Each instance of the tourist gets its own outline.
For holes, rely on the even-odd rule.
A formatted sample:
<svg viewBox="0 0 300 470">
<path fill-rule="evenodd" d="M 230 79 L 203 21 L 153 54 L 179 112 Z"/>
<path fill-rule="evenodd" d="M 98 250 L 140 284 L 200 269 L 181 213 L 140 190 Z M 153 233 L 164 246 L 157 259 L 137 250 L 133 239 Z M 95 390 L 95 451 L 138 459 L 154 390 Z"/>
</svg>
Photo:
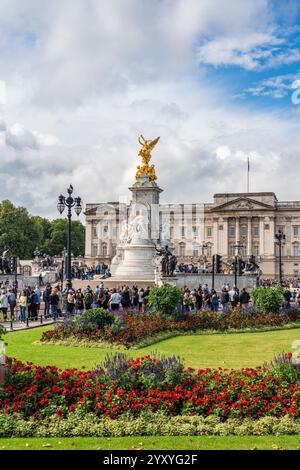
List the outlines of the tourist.
<svg viewBox="0 0 300 470">
<path fill-rule="evenodd" d="M 188 290 L 187 289 L 184 293 L 182 303 L 183 301 L 184 312 L 186 313 L 190 311 L 190 294 Z"/>
<path fill-rule="evenodd" d="M 111 294 L 109 303 L 111 310 L 116 311 L 114 310 L 119 310 L 121 301 L 121 296 L 119 292 L 117 292 L 116 288 L 114 288 L 112 294 Z"/>
<path fill-rule="evenodd" d="M 202 288 L 198 289 L 198 292 L 197 290 L 195 294 L 196 302 L 196 307 L 197 311 L 201 310 L 203 301 L 203 294 L 201 289 Z"/>
<path fill-rule="evenodd" d="M 56 288 L 55 288 L 53 289 L 52 290 L 49 299 L 51 310 L 51 315 L 54 321 L 58 320 L 57 319 L 58 313 L 58 309 L 59 299 L 58 292 Z"/>
<path fill-rule="evenodd" d="M 220 298 L 220 300 L 222 307 L 224 313 L 228 313 L 229 303 L 230 299 L 228 291 L 226 287 L 223 287 Z"/>
<path fill-rule="evenodd" d="M 121 303 L 123 308 L 129 308 L 131 304 L 129 288 L 127 285 L 123 291 L 122 290 L 121 297 Z"/>
<path fill-rule="evenodd" d="M 219 298 L 216 291 L 214 291 L 212 292 L 211 301 L 211 309 L 212 311 L 217 313 L 219 308 Z"/>
<path fill-rule="evenodd" d="M 39 313 L 41 300 L 42 294 L 42 293 L 38 286 L 37 285 L 34 291 L 35 295 L 36 311 L 36 312 L 37 318 Z"/>
<path fill-rule="evenodd" d="M 76 299 L 75 298 L 75 294 L 73 290 L 71 289 L 69 289 L 67 296 L 67 314 L 69 315 L 73 315 L 75 307 L 75 303 Z"/>
<path fill-rule="evenodd" d="M 51 288 L 50 284 L 47 284 L 46 287 L 45 291 L 43 292 L 43 296 L 42 296 L 44 303 L 44 315 L 46 319 L 50 316 L 50 302 Z"/>
<path fill-rule="evenodd" d="M 296 306 L 299 307 L 300 307 L 300 290 L 298 290 L 296 296 L 295 303 L 296 301 Z"/>
<path fill-rule="evenodd" d="M 292 296 L 292 295 L 289 289 L 286 289 L 283 294 L 283 305 L 285 309 L 291 308 L 290 307 L 290 303 Z"/>
<path fill-rule="evenodd" d="M 16 301 L 16 295 L 13 290 L 14 289 L 10 289 L 8 293 L 8 300 L 10 311 L 10 320 L 14 320 L 15 318 L 14 311 L 15 313 Z"/>
<path fill-rule="evenodd" d="M 29 309 L 29 318 L 34 321 L 37 321 L 38 317 L 37 316 L 37 307 L 39 304 L 40 300 L 37 295 L 34 289 L 29 289 L 28 303 L 30 308 Z"/>
<path fill-rule="evenodd" d="M 19 298 L 20 314 L 19 321 L 23 323 L 25 323 L 26 322 L 27 310 L 28 303 L 26 291 L 24 290 L 23 290 Z"/>
<path fill-rule="evenodd" d="M 85 292 L 84 297 L 85 309 L 87 310 L 91 309 L 92 305 L 94 300 L 92 291 L 90 287 L 91 286 L 88 286 Z"/>
<path fill-rule="evenodd" d="M 144 289 L 142 288 L 140 288 L 138 292 L 138 309 L 140 313 L 142 310 L 143 303 L 143 299 Z"/>
<path fill-rule="evenodd" d="M 250 296 L 248 292 L 247 293 L 246 288 L 243 288 L 239 298 L 240 304 L 242 308 L 243 309 L 247 309 L 250 301 Z"/>
<path fill-rule="evenodd" d="M 7 320 L 7 311 L 9 306 L 8 299 L 8 295 L 5 289 L 4 289 L 1 294 L 0 297 L 0 306 L 3 316 L 3 320 Z"/>
<path fill-rule="evenodd" d="M 151 288 L 147 287 L 143 294 L 143 301 L 142 310 L 144 313 L 147 309 L 148 303 L 148 298 L 150 293 L 150 289 Z"/>
<path fill-rule="evenodd" d="M 79 288 L 76 293 L 76 309 L 77 313 L 81 314 L 84 310 L 84 294 L 82 292 L 81 288 Z"/>
<path fill-rule="evenodd" d="M 239 302 L 239 295 L 238 290 L 235 285 L 229 290 L 228 295 L 229 293 L 229 300 L 233 309 L 236 308 Z"/>
<path fill-rule="evenodd" d="M 211 295 L 208 291 L 204 291 L 204 298 L 203 302 L 204 304 L 204 308 L 209 309 L 211 309 Z"/>
</svg>

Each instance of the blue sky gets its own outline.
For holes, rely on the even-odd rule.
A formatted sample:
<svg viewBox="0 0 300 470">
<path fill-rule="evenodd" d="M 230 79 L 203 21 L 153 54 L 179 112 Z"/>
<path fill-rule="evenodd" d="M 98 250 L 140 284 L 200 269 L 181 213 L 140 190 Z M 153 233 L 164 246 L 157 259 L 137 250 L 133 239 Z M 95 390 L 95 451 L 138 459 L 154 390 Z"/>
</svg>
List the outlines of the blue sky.
<svg viewBox="0 0 300 470">
<path fill-rule="evenodd" d="M 153 154 L 164 202 L 210 202 L 215 192 L 245 191 L 246 187 L 246 163 L 249 156 L 251 161 L 250 189 L 254 191 L 274 191 L 281 200 L 300 199 L 296 177 L 300 170 L 300 104 L 291 98 L 300 88 L 300 2 L 296 0 L 281 1 L 253 0 L 103 0 L 0 0 L 0 157 L 2 161 L 0 199 L 10 198 L 17 204 L 27 206 L 33 213 L 55 217 L 56 197 L 71 183 L 86 202 L 111 201 L 129 195 L 128 188 L 133 181 L 138 161 L 138 136 L 142 133 L 150 139 L 160 135 L 161 139 Z"/>
</svg>

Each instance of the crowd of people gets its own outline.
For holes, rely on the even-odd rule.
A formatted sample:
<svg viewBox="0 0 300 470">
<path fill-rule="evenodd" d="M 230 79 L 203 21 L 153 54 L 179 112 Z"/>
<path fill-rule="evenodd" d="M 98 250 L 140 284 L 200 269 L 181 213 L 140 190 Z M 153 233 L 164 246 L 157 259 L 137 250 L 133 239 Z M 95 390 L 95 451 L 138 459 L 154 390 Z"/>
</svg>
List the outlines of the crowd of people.
<svg viewBox="0 0 300 470">
<path fill-rule="evenodd" d="M 187 264 L 181 263 L 177 265 L 176 270 L 178 272 L 183 273 L 187 273 L 191 274 L 203 273 L 207 271 L 202 267 L 200 266 L 196 266 L 192 264 Z"/>
<path fill-rule="evenodd" d="M 84 266 L 73 265 L 71 269 L 71 275 L 72 279 L 87 280 L 93 280 L 95 275 L 102 276 L 103 280 L 104 279 L 111 277 L 109 266 L 104 263 L 98 263 L 96 266 L 94 265 L 90 267 Z M 62 280 L 62 277 L 66 278 L 66 273 L 60 268 L 59 275 L 59 279 Z"/>
<path fill-rule="evenodd" d="M 64 314 L 69 315 L 79 314 L 86 310 L 93 308 L 98 307 L 115 311 L 121 309 L 132 308 L 140 312 L 144 312 L 148 306 L 148 298 L 151 287 L 143 288 L 139 288 L 135 285 L 130 288 L 127 285 L 117 289 L 116 288 L 108 289 L 102 283 L 93 290 L 89 285 L 84 289 L 79 288 L 77 289 L 61 290 L 60 285 L 53 287 L 48 283 L 43 290 L 38 286 L 25 288 L 18 294 L 17 290 L 3 285 L 0 288 L 0 309 L 3 321 L 12 320 L 16 320 L 21 322 L 32 321 L 37 321 L 41 314 L 46 319 L 50 318 L 55 320 Z"/>
<path fill-rule="evenodd" d="M 113 311 L 124 309 L 133 309 L 139 312 L 145 312 L 148 308 L 148 299 L 151 287 L 144 288 L 134 285 L 130 287 L 126 285 L 116 288 L 107 289 L 102 282 L 93 290 L 89 285 L 85 288 L 62 290 L 60 285 L 52 286 L 48 284 L 42 288 L 38 286 L 25 288 L 19 292 L 16 285 L 10 286 L 6 283 L 0 285 L 0 310 L 2 314 L 2 320 L 16 320 L 21 322 L 32 321 L 37 321 L 40 315 L 47 319 L 57 320 L 58 316 L 79 314 L 92 308 L 99 307 Z M 198 311 L 204 308 L 215 312 L 222 311 L 226 313 L 230 310 L 239 306 L 243 309 L 247 309 L 251 303 L 251 297 L 248 291 L 244 288 L 240 291 L 237 287 L 225 283 L 220 292 L 209 288 L 207 284 L 200 286 L 196 289 L 183 288 L 181 300 L 177 309 L 182 312 Z M 300 308 L 300 283 L 292 283 L 286 281 L 283 296 L 283 307 L 288 308 L 292 305 Z M 274 285 L 267 280 L 263 285 L 267 286 Z"/>
</svg>

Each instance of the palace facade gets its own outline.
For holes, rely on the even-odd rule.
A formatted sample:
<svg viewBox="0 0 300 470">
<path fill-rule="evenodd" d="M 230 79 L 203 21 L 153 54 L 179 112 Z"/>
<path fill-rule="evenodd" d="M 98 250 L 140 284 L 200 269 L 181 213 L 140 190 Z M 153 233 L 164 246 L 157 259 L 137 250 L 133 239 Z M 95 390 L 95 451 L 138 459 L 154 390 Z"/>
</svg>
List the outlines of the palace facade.
<svg viewBox="0 0 300 470">
<path fill-rule="evenodd" d="M 215 194 L 212 203 L 178 204 L 159 204 L 158 208 L 160 229 L 158 233 L 164 233 L 164 240 L 170 240 L 179 262 L 208 267 L 211 263 L 212 255 L 217 254 L 221 255 L 224 269 L 231 263 L 237 251 L 237 245 L 240 245 L 239 254 L 245 259 L 254 254 L 265 278 L 278 276 L 279 270 L 279 247 L 274 235 L 280 230 L 285 234 L 285 241 L 282 246 L 282 272 L 285 277 L 300 277 L 300 201 L 278 201 L 274 192 L 257 192 L 255 193 L 229 193 Z M 96 264 L 101 261 L 109 265 L 117 252 L 117 248 L 122 238 L 123 222 L 127 220 L 130 210 L 130 206 L 123 203 L 114 202 L 110 203 L 87 204 L 85 212 L 86 230 L 85 258 L 88 264 Z"/>
</svg>

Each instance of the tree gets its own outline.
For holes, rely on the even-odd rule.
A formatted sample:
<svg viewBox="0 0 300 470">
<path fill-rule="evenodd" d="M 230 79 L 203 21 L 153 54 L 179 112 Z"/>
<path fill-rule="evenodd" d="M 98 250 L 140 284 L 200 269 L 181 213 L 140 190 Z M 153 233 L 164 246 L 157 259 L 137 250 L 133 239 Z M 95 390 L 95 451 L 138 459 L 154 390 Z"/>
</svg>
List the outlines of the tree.
<svg viewBox="0 0 300 470">
<path fill-rule="evenodd" d="M 0 252 L 2 253 L 5 247 L 9 247 L 12 254 L 22 259 L 31 259 L 35 248 L 37 246 L 41 243 L 41 233 L 40 228 L 36 220 L 32 217 L 31 217 L 26 208 L 20 207 L 15 207 L 10 201 L 6 200 L 0 203 Z"/>
<path fill-rule="evenodd" d="M 37 225 L 39 232 L 40 241 L 39 244 L 39 249 L 43 252 L 45 251 L 43 247 L 44 243 L 51 237 L 51 222 L 46 218 L 45 218 L 38 216 L 32 216 L 31 218 Z"/>
<path fill-rule="evenodd" d="M 63 250 L 67 245 L 68 221 L 67 219 L 56 219 L 51 222 L 51 230 L 50 237 L 46 239 L 42 247 L 43 251 L 52 256 L 56 255 L 60 255 Z M 84 255 L 85 233 L 85 229 L 83 225 L 80 221 L 72 221 L 72 251 L 75 256 Z"/>
<path fill-rule="evenodd" d="M 148 301 L 149 305 L 158 313 L 162 314 L 171 315 L 175 312 L 175 310 L 179 303 L 182 297 L 182 293 L 180 289 L 172 286 L 168 284 L 166 284 L 160 287 L 152 287 L 149 294 Z"/>
<path fill-rule="evenodd" d="M 56 255 L 60 255 L 67 243 L 68 220 L 64 219 L 56 219 L 51 222 L 47 219 L 39 216 L 31 216 L 25 207 L 15 207 L 10 201 L 6 200 L 0 203 L 0 255 L 7 246 L 13 255 L 23 259 L 32 259 L 36 246 L 41 252 L 46 253 L 52 256 Z M 79 221 L 72 221 L 72 251 L 75 256 L 84 255 L 85 231 L 83 224 Z"/>
</svg>

